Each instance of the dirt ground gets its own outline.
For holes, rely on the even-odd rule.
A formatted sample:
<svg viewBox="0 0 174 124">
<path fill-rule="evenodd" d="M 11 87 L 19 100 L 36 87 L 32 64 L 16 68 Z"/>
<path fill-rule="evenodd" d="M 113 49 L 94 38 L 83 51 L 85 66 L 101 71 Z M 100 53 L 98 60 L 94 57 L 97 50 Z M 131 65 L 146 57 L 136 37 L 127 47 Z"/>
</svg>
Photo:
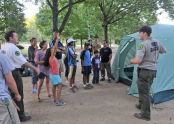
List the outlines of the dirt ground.
<svg viewBox="0 0 174 124">
<path fill-rule="evenodd" d="M 41 94 L 41 98 L 42 102 L 38 103 L 36 99 L 36 95 L 31 94 L 31 77 L 23 78 L 24 90 L 24 94 L 25 96 L 24 101 L 25 109 L 26 113 L 32 116 L 31 120 L 21 124 L 174 124 L 174 101 L 170 101 L 160 104 L 151 107 L 152 113 L 151 121 L 147 121 L 139 120 L 133 117 L 133 114 L 140 111 L 135 108 L 135 104 L 139 101 L 137 98 L 126 94 L 126 89 L 129 87 L 120 83 L 114 83 L 114 81 L 110 84 L 106 81 L 102 82 L 98 85 L 94 85 L 94 89 L 88 90 L 84 90 L 82 86 L 82 80 L 81 69 L 78 62 L 78 66 L 76 78 L 76 83 L 80 90 L 76 93 L 71 93 L 69 90 L 68 83 L 67 86 L 63 88 L 62 93 L 62 98 L 66 105 L 64 106 L 55 106 L 52 98 L 48 98 L 46 93 L 45 84 L 42 88 Z M 63 75 L 62 78 L 65 85 L 65 79 Z M 50 82 L 50 92 L 52 86 Z M 92 80 L 92 75 L 91 78 Z"/>
</svg>

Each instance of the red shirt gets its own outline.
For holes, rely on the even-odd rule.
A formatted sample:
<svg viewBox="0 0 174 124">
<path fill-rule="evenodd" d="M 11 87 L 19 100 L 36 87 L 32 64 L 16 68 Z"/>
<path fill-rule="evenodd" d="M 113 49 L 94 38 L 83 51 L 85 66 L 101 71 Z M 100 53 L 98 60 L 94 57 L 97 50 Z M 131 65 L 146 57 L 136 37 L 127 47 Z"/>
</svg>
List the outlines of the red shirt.
<svg viewBox="0 0 174 124">
<path fill-rule="evenodd" d="M 50 69 L 50 74 L 55 75 L 59 75 L 59 66 L 58 61 L 55 56 L 52 60 L 51 56 L 49 59 Z"/>
</svg>

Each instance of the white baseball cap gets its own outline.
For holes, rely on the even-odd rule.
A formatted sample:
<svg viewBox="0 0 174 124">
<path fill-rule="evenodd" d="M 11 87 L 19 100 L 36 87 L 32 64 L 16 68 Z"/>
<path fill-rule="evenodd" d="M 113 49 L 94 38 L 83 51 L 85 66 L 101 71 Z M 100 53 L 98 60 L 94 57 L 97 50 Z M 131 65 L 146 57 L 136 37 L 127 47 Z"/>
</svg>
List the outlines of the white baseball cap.
<svg viewBox="0 0 174 124">
<path fill-rule="evenodd" d="M 67 43 L 75 42 L 77 40 L 72 39 L 74 38 L 69 38 L 67 41 Z"/>
</svg>

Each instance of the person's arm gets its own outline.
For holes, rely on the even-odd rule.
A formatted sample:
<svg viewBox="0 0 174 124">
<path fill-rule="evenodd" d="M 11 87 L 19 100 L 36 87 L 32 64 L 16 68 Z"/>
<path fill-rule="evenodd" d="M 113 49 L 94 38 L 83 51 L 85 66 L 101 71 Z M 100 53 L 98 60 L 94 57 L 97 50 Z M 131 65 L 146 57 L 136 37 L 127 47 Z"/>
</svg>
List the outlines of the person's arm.
<svg viewBox="0 0 174 124">
<path fill-rule="evenodd" d="M 35 57 L 37 50 L 38 52 L 38 47 L 36 43 L 34 54 Z"/>
<path fill-rule="evenodd" d="M 21 95 L 20 97 L 16 84 L 11 72 L 10 72 L 6 74 L 5 77 L 7 83 L 9 88 L 12 90 L 15 95 L 15 99 L 18 101 L 22 100 L 21 99 Z"/>
<path fill-rule="evenodd" d="M 111 64 L 112 56 L 112 50 L 110 48 L 110 52 L 108 64 L 110 65 Z"/>
<path fill-rule="evenodd" d="M 70 47 L 69 50 L 71 56 L 72 54 L 73 59 L 77 58 L 77 54 L 75 54 L 75 53 Z"/>
<path fill-rule="evenodd" d="M 111 55 L 110 53 L 109 58 L 108 64 L 111 64 L 112 57 L 112 53 Z"/>
<path fill-rule="evenodd" d="M 36 72 L 39 76 L 40 72 L 35 66 L 34 66 L 28 62 L 27 61 L 24 65 L 24 66 L 29 68 L 35 71 L 36 71 Z"/>
<path fill-rule="evenodd" d="M 53 50 L 51 50 L 51 58 L 53 59 L 55 56 L 57 49 L 58 42 L 59 38 L 59 34 L 57 37 L 57 39 L 53 48 Z"/>
<path fill-rule="evenodd" d="M 7 83 L 10 89 L 14 92 L 16 100 L 19 101 L 20 101 L 21 98 L 18 92 L 17 88 L 16 83 L 12 75 L 11 71 L 15 69 L 14 68 L 10 61 L 8 57 L 4 55 L 0 56 L 3 58 L 0 58 L 4 61 L 0 61 L 0 67 L 2 68 L 1 71 L 4 76 Z"/>
<path fill-rule="evenodd" d="M 166 53 L 167 52 L 165 48 L 159 43 L 159 48 L 160 46 L 159 51 L 161 53 Z"/>
<path fill-rule="evenodd" d="M 44 61 L 40 61 L 40 55 L 39 50 L 37 53 L 36 51 L 35 62 L 35 63 L 40 65 L 44 64 Z"/>
<path fill-rule="evenodd" d="M 135 58 L 131 60 L 130 63 L 133 64 L 140 64 L 141 63 L 141 59 L 137 58 Z"/>
<path fill-rule="evenodd" d="M 94 70 L 94 61 L 95 61 L 93 57 L 92 62 L 92 70 Z"/>
<path fill-rule="evenodd" d="M 36 64 L 40 65 L 44 64 L 44 61 L 37 61 Z"/>
<path fill-rule="evenodd" d="M 136 57 L 134 59 L 130 60 L 130 63 L 133 64 L 140 64 L 142 61 L 144 57 L 145 53 L 145 45 L 143 43 L 139 46 Z"/>
</svg>

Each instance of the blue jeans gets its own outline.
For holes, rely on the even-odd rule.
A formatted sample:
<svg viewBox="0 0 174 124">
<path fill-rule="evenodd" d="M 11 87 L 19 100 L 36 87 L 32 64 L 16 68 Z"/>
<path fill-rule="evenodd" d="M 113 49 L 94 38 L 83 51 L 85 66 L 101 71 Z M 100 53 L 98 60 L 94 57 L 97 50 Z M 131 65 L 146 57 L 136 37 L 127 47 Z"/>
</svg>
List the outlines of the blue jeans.
<svg viewBox="0 0 174 124">
<path fill-rule="evenodd" d="M 92 83 L 94 84 L 98 84 L 99 82 L 99 70 L 94 70 L 93 73 L 93 79 Z"/>
</svg>

